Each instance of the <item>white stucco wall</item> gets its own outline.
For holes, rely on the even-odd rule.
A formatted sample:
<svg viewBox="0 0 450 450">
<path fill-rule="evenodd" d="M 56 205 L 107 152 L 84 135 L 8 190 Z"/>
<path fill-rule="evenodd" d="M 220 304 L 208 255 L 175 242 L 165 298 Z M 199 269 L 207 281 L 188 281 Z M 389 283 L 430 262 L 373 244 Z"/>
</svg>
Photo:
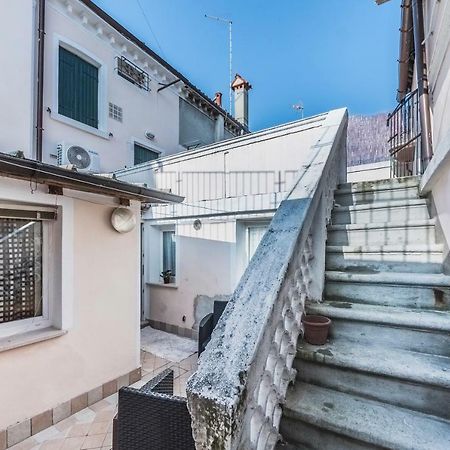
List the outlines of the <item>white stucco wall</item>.
<svg viewBox="0 0 450 450">
<path fill-rule="evenodd" d="M 447 271 L 450 271 L 450 266 L 448 250 L 450 245 L 450 202 L 449 198 L 450 186 L 450 6 L 449 2 L 445 2 L 434 0 L 427 0 L 425 4 L 425 11 L 424 18 L 431 100 L 433 135 L 433 148 L 434 156 L 423 176 L 421 185 L 424 194 L 430 194 L 432 198 L 435 212 L 446 248 Z"/>
<path fill-rule="evenodd" d="M 278 205 L 294 182 L 297 172 L 306 158 L 312 146 L 321 136 L 321 127 L 326 114 L 205 147 L 196 151 L 182 153 L 163 158 L 157 162 L 117 173 L 118 178 L 170 190 L 185 196 L 184 204 L 153 208 L 144 215 L 145 229 L 145 276 L 148 283 L 145 295 L 145 318 L 189 329 L 196 323 L 195 310 L 198 297 L 209 297 L 212 301 L 215 297 L 231 294 L 235 288 L 248 263 L 246 252 L 247 227 L 253 223 L 268 223 Z M 176 232 L 177 260 L 175 287 L 161 286 L 162 254 L 162 231 L 171 229 Z M 198 230 L 194 230 L 193 223 L 196 218 L 200 218 L 203 226 Z M 234 213 L 226 216 L 213 215 L 227 213 Z"/>
<path fill-rule="evenodd" d="M 62 292 L 54 297 L 63 310 L 63 329 L 68 331 L 65 335 L 49 340 L 18 348 L 0 352 L 0 371 L 2 379 L 0 386 L 0 430 L 17 422 L 33 416 L 129 372 L 140 366 L 139 357 L 139 256 L 140 240 L 138 227 L 128 234 L 120 234 L 113 230 L 110 224 L 110 215 L 116 204 L 109 198 L 67 191 L 64 197 L 49 196 L 43 186 L 31 194 L 29 182 L 0 178 L 0 201 L 20 199 L 24 202 L 54 205 L 59 205 L 58 221 L 62 220 L 62 256 L 61 273 L 49 274 L 58 278 L 62 276 Z M 139 215 L 139 204 L 133 202 L 131 208 Z M 68 197 L 80 197 L 86 200 L 74 199 Z"/>
<path fill-rule="evenodd" d="M 386 179 L 390 177 L 390 161 L 383 161 L 375 163 L 368 164 L 364 164 L 356 166 L 352 166 L 347 168 L 347 181 L 351 182 L 372 181 Z"/>
<path fill-rule="evenodd" d="M 35 42 L 34 28 L 35 18 L 35 2 L 31 0 L 16 0 L 12 2 L 5 0 L 0 0 L 1 11 L 0 20 L 1 28 L 0 51 L 4 63 L 1 77 L 0 90 L 0 141 L 0 152 L 10 152 L 20 150 L 30 157 L 33 146 L 34 126 L 34 100 L 33 96 L 35 75 L 35 60 L 34 56 Z"/>
<path fill-rule="evenodd" d="M 101 155 L 101 171 L 109 171 L 133 165 L 133 144 L 135 140 L 166 155 L 183 149 L 178 145 L 179 109 L 179 99 L 176 86 L 157 93 L 159 77 L 151 74 L 150 92 L 139 88 L 117 74 L 116 56 L 123 55 L 150 73 L 146 63 L 149 59 L 131 43 L 123 48 L 104 35 L 117 36 L 113 29 L 98 19 L 96 25 L 92 20 L 84 25 L 78 11 L 69 12 L 61 1 L 51 0 L 47 2 L 45 56 L 44 111 L 50 108 L 52 113 L 44 112 L 44 157 L 46 162 L 55 163 L 51 155 L 56 153 L 56 144 L 63 142 L 74 143 L 96 151 Z M 99 111 L 100 123 L 104 115 L 103 138 L 57 120 L 57 86 L 58 48 L 60 39 L 63 44 L 89 56 L 101 63 L 105 74 L 100 76 L 99 93 L 102 102 Z M 109 101 L 123 108 L 123 123 L 108 117 L 108 107 Z M 156 135 L 153 141 L 148 140 L 145 136 L 146 130 Z M 81 3 L 72 1 L 72 4 L 82 7 Z M 88 11 L 86 7 L 82 9 Z"/>
</svg>

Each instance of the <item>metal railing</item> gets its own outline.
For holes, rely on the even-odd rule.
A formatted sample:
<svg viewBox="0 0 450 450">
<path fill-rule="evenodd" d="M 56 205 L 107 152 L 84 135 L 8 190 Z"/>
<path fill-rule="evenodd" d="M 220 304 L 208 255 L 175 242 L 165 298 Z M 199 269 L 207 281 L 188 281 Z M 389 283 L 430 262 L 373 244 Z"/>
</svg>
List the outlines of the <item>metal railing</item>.
<svg viewBox="0 0 450 450">
<path fill-rule="evenodd" d="M 319 139 L 309 150 L 308 159 L 298 171 L 295 184 L 279 207 L 217 325 L 208 344 L 199 361 L 198 369 L 189 380 L 187 386 L 188 407 L 191 415 L 193 434 L 197 450 L 272 450 L 279 439 L 279 425 L 288 386 L 295 377 L 294 361 L 298 336 L 302 329 L 301 320 L 306 299 L 321 300 L 324 285 L 326 229 L 331 213 L 336 185 L 346 180 L 346 140 L 347 110 L 337 110 L 329 113 L 323 124 Z"/>
<path fill-rule="evenodd" d="M 388 115 L 387 124 L 390 130 L 389 147 L 391 166 L 391 177 L 399 177 L 417 175 L 422 174 L 424 169 L 424 163 L 421 149 L 422 145 L 420 120 L 419 101 L 418 91 L 416 90 L 407 95 L 398 105 L 392 113 Z"/>
</svg>

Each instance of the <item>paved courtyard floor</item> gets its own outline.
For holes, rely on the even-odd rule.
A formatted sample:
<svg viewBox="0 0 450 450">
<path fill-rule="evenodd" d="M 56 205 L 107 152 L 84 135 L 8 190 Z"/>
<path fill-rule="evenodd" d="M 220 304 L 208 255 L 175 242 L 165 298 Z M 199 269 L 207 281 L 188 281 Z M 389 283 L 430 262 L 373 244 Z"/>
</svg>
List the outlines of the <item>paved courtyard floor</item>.
<svg viewBox="0 0 450 450">
<path fill-rule="evenodd" d="M 112 420 L 117 411 L 118 394 L 116 393 L 67 418 L 55 425 L 35 435 L 8 449 L 9 450 L 74 450 L 97 449 L 110 450 L 112 446 Z M 187 379 L 195 370 L 197 363 L 197 354 L 193 354 L 179 362 L 175 363 L 141 350 L 142 379 L 131 387 L 139 387 L 164 370 L 171 367 L 174 371 L 174 395 L 181 396 L 186 396 L 185 390 Z"/>
</svg>

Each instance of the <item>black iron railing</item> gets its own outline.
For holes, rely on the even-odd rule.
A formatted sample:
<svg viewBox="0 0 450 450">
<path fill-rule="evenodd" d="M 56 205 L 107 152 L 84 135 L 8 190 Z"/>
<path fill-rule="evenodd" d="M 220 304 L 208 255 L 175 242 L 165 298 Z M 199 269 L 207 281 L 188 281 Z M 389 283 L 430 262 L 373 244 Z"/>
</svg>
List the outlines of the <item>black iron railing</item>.
<svg viewBox="0 0 450 450">
<path fill-rule="evenodd" d="M 389 147 L 391 163 L 391 177 L 398 177 L 422 174 L 424 165 L 421 156 L 421 133 L 418 90 L 415 90 L 407 95 L 398 105 L 394 111 L 388 117 L 387 124 L 390 130 Z"/>
<path fill-rule="evenodd" d="M 119 56 L 121 57 L 116 57 L 117 63 L 117 73 L 121 76 L 137 86 L 142 89 L 149 91 L 149 81 L 150 83 L 149 75 L 143 70 L 123 56 Z"/>
</svg>

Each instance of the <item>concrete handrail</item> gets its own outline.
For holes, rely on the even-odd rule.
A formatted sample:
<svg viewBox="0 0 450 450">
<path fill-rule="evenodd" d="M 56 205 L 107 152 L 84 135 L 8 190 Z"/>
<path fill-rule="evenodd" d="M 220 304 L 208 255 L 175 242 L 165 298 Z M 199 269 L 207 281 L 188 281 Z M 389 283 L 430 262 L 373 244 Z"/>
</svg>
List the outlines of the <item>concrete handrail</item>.
<svg viewBox="0 0 450 450">
<path fill-rule="evenodd" d="M 211 340 L 199 361 L 198 369 L 189 380 L 187 386 L 188 406 L 191 414 L 193 434 L 197 449 L 272 449 L 279 438 L 278 428 L 287 388 L 296 373 L 292 367 L 306 298 L 321 300 L 324 282 L 326 226 L 331 214 L 335 189 L 338 183 L 346 180 L 346 139 L 347 111 L 342 109 L 329 112 L 321 129 L 321 136 L 311 148 L 308 160 L 300 169 L 296 181 L 285 200 L 281 203 L 212 335 Z"/>
</svg>

